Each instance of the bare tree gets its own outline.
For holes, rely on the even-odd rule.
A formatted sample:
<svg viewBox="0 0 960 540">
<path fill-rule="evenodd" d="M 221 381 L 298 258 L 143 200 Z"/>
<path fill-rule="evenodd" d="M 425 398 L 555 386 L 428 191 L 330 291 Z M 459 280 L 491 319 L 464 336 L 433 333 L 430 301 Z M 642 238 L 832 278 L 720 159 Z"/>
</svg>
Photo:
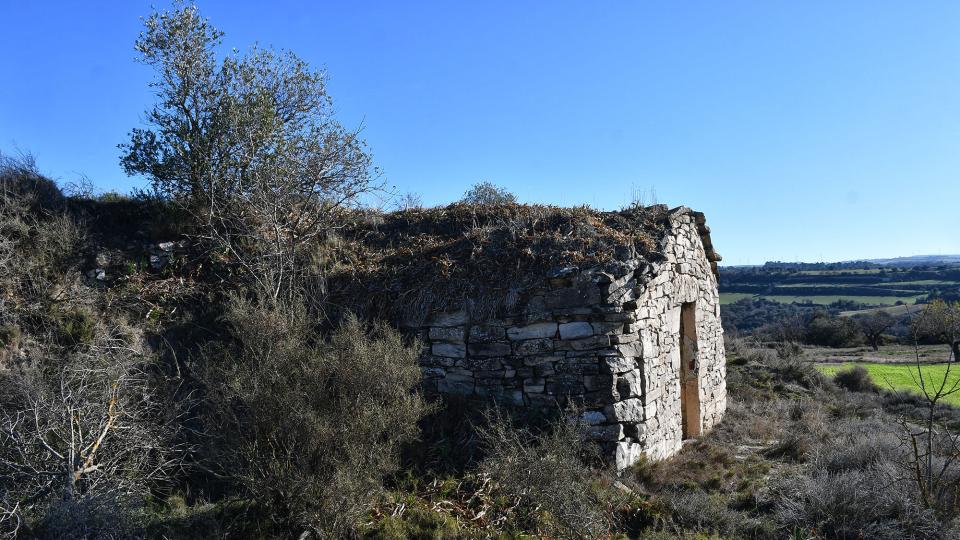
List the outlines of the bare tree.
<svg viewBox="0 0 960 540">
<path fill-rule="evenodd" d="M 877 310 L 854 318 L 863 333 L 868 343 L 872 346 L 873 350 L 878 350 L 881 343 L 883 334 L 896 323 L 896 319 L 885 311 Z"/>
<path fill-rule="evenodd" d="M 143 352 L 119 338 L 97 344 L 86 353 L 73 357 L 58 369 L 42 368 L 39 363 L 52 363 L 54 359 L 44 359 L 36 364 L 17 366 L 0 374 L 0 496 L 0 522 L 7 533 L 37 518 L 53 501 L 70 501 L 93 496 L 132 498 L 141 497 L 166 480 L 178 464 L 182 449 L 174 441 L 177 422 L 171 412 L 178 408 L 162 398 Z"/>
<path fill-rule="evenodd" d="M 133 129 L 130 142 L 121 146 L 124 153 L 120 161 L 129 175 L 147 175 L 156 191 L 180 203 L 195 217 L 201 238 L 239 264 L 250 279 L 276 298 L 298 270 L 297 263 L 306 247 L 326 231 L 343 223 L 343 211 L 360 203 L 363 195 L 383 188 L 358 131 L 345 130 L 334 118 L 324 72 L 311 70 L 307 63 L 292 53 L 253 47 L 246 55 L 232 54 L 218 62 L 216 50 L 223 34 L 202 17 L 195 6 L 178 6 L 173 12 L 156 12 L 145 20 L 145 29 L 135 44 L 143 62 L 156 70 L 156 104 L 145 113 L 149 129 Z"/>
<path fill-rule="evenodd" d="M 920 492 L 925 507 L 942 510 L 955 507 L 960 496 L 957 483 L 957 469 L 960 464 L 960 433 L 949 429 L 939 418 L 946 398 L 960 392 L 960 375 L 954 368 L 956 359 L 954 346 L 960 327 L 960 304 L 950 304 L 935 302 L 924 309 L 914 321 L 911 328 L 914 340 L 915 363 L 911 375 L 914 385 L 918 388 L 925 403 L 925 418 L 920 424 L 904 418 L 899 419 L 908 449 L 907 467 Z M 946 339 L 950 345 L 944 372 L 941 376 L 932 376 L 924 371 L 919 346 L 921 336 L 937 335 Z"/>
<path fill-rule="evenodd" d="M 412 210 L 419 210 L 423 208 L 422 196 L 418 193 L 412 192 L 408 192 L 398 197 L 396 205 L 397 209 L 401 211 Z"/>
</svg>

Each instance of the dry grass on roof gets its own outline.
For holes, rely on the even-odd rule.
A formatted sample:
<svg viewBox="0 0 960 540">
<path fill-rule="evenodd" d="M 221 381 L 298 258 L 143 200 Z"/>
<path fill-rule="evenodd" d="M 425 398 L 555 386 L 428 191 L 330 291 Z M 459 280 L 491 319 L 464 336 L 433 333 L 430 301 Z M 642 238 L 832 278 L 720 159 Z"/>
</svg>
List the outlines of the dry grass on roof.
<svg viewBox="0 0 960 540">
<path fill-rule="evenodd" d="M 371 316 L 419 323 L 429 312 L 468 309 L 477 317 L 489 317 L 516 302 L 526 288 L 540 283 L 553 270 L 571 266 L 586 268 L 617 259 L 632 257 L 657 258 L 655 250 L 666 221 L 666 207 L 630 207 L 621 211 L 600 211 L 585 207 L 562 208 L 552 206 L 511 204 L 490 206 L 454 205 L 373 215 L 341 231 L 338 260 L 330 279 L 332 301 L 344 307 Z"/>
</svg>

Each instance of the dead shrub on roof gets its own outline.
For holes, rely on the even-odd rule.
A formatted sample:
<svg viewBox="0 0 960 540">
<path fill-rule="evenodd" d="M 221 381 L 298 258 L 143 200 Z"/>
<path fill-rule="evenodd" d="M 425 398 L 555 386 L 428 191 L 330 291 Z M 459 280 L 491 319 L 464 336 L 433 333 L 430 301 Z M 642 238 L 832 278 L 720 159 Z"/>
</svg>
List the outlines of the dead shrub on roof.
<svg viewBox="0 0 960 540">
<path fill-rule="evenodd" d="M 565 208 L 537 205 L 503 204 L 483 206 L 455 204 L 446 207 L 396 212 L 361 221 L 340 231 L 330 288 L 333 301 L 365 314 L 413 322 L 421 321 L 429 312 L 466 309 L 479 316 L 490 316 L 520 300 L 518 293 L 533 285 L 540 285 L 551 270 L 572 266 L 583 268 L 629 258 L 659 259 L 656 242 L 665 226 L 666 207 L 632 208 L 615 212 L 602 212 L 585 207 Z"/>
</svg>

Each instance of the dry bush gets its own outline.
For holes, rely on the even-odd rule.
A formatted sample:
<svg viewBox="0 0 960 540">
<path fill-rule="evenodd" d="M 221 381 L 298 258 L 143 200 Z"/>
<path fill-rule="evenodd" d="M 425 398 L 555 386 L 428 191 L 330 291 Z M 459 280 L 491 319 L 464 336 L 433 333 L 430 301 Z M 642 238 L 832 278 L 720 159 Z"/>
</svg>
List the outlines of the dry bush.
<svg viewBox="0 0 960 540">
<path fill-rule="evenodd" d="M 381 490 L 383 477 L 397 469 L 400 446 L 418 436 L 417 422 L 428 408 L 412 390 L 419 383 L 418 346 L 405 344 L 397 332 L 380 323 L 368 328 L 355 318 L 347 318 L 326 340 L 317 334 L 302 304 L 276 304 L 269 308 L 234 297 L 225 316 L 231 329 L 230 341 L 223 349 L 206 354 L 209 413 L 205 419 L 210 442 L 207 466 L 242 490 L 242 494 L 254 503 L 264 523 L 273 522 L 280 534 L 299 534 L 306 530 L 322 538 L 348 533 Z"/>
<path fill-rule="evenodd" d="M 614 516 L 604 502 L 598 486 L 594 485 L 596 476 L 585 463 L 595 460 L 594 449 L 582 439 L 580 426 L 567 419 L 560 419 L 551 424 L 547 430 L 538 433 L 526 428 L 516 427 L 497 409 L 488 416 L 488 422 L 479 432 L 487 453 L 479 468 L 491 477 L 502 491 L 525 508 L 531 525 L 543 527 L 542 533 L 561 538 L 596 538 L 610 531 L 614 526 Z"/>
<path fill-rule="evenodd" d="M 53 540 L 87 540 L 92 538 L 107 540 L 132 540 L 145 537 L 146 516 L 143 510 L 144 504 L 142 500 L 113 494 L 86 495 L 75 499 L 53 501 L 32 533 L 35 537 Z"/>
<path fill-rule="evenodd" d="M 58 324 L 56 315 L 90 303 L 92 294 L 79 284 L 80 274 L 79 264 L 86 239 L 86 231 L 62 210 L 62 199 L 54 183 L 38 174 L 31 161 L 13 162 L 0 157 L 0 326 L 17 327 L 26 334 L 45 335 Z"/>
<path fill-rule="evenodd" d="M 850 540 L 867 538 L 880 539 L 939 539 L 941 525 L 933 511 L 925 509 L 897 479 L 897 468 L 887 462 L 863 469 L 851 470 L 835 474 L 817 473 L 792 476 L 780 480 L 772 487 L 778 519 L 784 527 L 816 532 L 817 537 Z"/>
<path fill-rule="evenodd" d="M 17 156 L 6 156 L 0 153 L 0 200 L 7 199 L 14 199 L 22 201 L 30 210 L 61 210 L 66 200 L 54 181 L 39 173 L 34 158 L 28 154 Z"/>
<path fill-rule="evenodd" d="M 665 225 L 666 207 L 632 208 L 614 212 L 597 211 L 586 207 L 567 208 L 517 204 L 483 205 L 454 204 L 443 207 L 358 216 L 331 241 L 336 243 L 337 260 L 330 274 L 332 301 L 361 313 L 396 320 L 419 321 L 431 312 L 466 309 L 480 318 L 491 315 L 499 309 L 508 308 L 518 301 L 517 292 L 542 281 L 550 272 L 559 268 L 601 265 L 630 257 L 659 261 L 662 257 L 657 251 L 657 241 Z"/>
<path fill-rule="evenodd" d="M 669 522 L 661 527 L 675 534 L 674 538 L 715 538 L 711 534 L 716 534 L 718 538 L 779 538 L 774 523 L 767 518 L 748 515 L 730 508 L 728 498 L 718 494 L 711 494 L 696 490 L 666 490 L 660 494 L 661 502 L 671 510 Z"/>
<path fill-rule="evenodd" d="M 179 466 L 184 450 L 177 441 L 180 404 L 171 402 L 151 358 L 144 353 L 135 336 L 99 334 L 93 343 L 64 357 L 61 349 L 35 345 L 27 359 L 0 373 L 0 505 L 10 514 L 4 525 L 32 527 L 39 521 L 43 527 L 49 512 L 79 512 L 91 501 L 107 498 L 128 501 L 143 501 L 153 491 L 164 487 Z M 93 519 L 102 519 L 92 513 L 80 513 Z M 53 520 L 59 524 L 64 519 L 61 515 Z M 86 525 L 73 523 L 78 529 Z"/>
<path fill-rule="evenodd" d="M 834 375 L 833 380 L 836 385 L 847 390 L 855 392 L 875 392 L 879 391 L 879 387 L 873 382 L 867 369 L 861 366 L 855 366 L 847 370 L 841 370 Z"/>
</svg>

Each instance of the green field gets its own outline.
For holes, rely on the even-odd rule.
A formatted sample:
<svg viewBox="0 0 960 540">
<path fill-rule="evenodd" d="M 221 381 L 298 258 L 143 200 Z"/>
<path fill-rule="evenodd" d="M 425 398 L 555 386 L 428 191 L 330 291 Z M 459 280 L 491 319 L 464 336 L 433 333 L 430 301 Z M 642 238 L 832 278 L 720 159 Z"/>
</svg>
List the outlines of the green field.
<svg viewBox="0 0 960 540">
<path fill-rule="evenodd" d="M 757 295 L 750 293 L 722 292 L 719 295 L 721 305 L 728 304 L 738 301 L 745 298 L 753 298 Z"/>
<path fill-rule="evenodd" d="M 849 362 L 845 363 L 821 364 L 816 367 L 826 375 L 831 377 L 838 372 L 858 365 L 867 369 L 875 383 L 882 388 L 887 389 L 893 388 L 899 391 L 904 391 L 921 394 L 917 381 L 917 368 L 915 364 L 898 364 L 863 362 Z M 924 380 L 930 383 L 934 381 L 942 381 L 947 372 L 948 365 L 950 367 L 948 385 L 956 382 L 960 377 L 960 365 L 943 363 L 923 364 L 921 368 Z M 945 402 L 955 406 L 960 406 L 960 391 L 944 399 Z"/>
<path fill-rule="evenodd" d="M 874 312 L 883 311 L 896 317 L 906 315 L 920 311 L 924 308 L 923 304 L 907 304 L 903 305 L 899 305 L 850 311 L 843 311 L 839 314 L 845 317 L 852 316 Z"/>
</svg>

